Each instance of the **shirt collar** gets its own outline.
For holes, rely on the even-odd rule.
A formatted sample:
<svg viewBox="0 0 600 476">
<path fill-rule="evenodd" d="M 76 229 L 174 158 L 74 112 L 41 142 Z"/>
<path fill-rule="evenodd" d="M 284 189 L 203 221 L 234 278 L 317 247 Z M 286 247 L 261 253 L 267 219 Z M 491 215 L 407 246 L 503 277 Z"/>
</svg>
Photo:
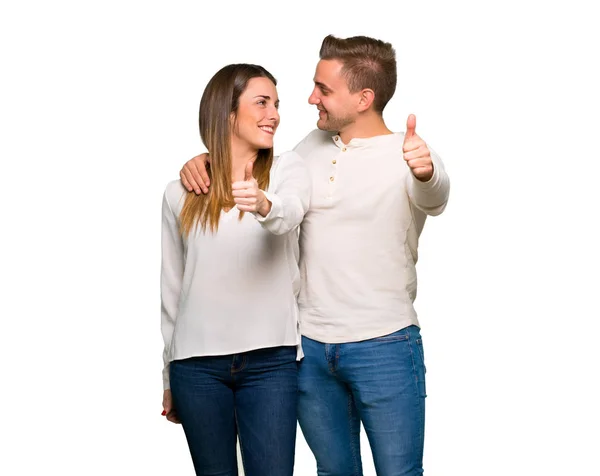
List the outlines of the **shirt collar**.
<svg viewBox="0 0 600 476">
<path fill-rule="evenodd" d="M 390 134 L 386 134 L 365 138 L 354 138 L 350 140 L 348 144 L 344 144 L 339 134 L 334 134 L 332 137 L 333 142 L 338 148 L 343 149 L 353 149 L 367 146 L 372 145 L 381 141 L 385 141 L 390 140 L 394 137 L 399 135 L 402 133 L 394 133 Z"/>
</svg>

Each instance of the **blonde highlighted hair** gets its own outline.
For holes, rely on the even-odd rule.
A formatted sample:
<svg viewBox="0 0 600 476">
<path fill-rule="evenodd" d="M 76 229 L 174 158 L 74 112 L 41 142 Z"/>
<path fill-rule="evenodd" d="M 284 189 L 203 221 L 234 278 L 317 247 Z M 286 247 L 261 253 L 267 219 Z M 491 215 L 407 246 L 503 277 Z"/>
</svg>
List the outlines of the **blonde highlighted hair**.
<svg viewBox="0 0 600 476">
<path fill-rule="evenodd" d="M 231 64 L 224 67 L 213 76 L 205 88 L 200 104 L 199 113 L 199 128 L 201 138 L 210 155 L 210 162 L 207 166 L 207 172 L 210 179 L 209 193 L 197 195 L 192 191 L 187 194 L 180 215 L 180 230 L 183 236 L 187 236 L 191 231 L 199 226 L 204 233 L 208 229 L 212 232 L 217 232 L 222 209 L 234 207 L 232 192 L 232 163 L 231 140 L 232 132 L 231 113 L 236 114 L 239 106 L 239 98 L 246 88 L 251 78 L 264 77 L 277 84 L 276 79 L 263 67 L 251 64 Z M 270 171 L 273 160 L 273 148 L 268 149 L 260 149 L 253 165 L 253 174 L 261 191 L 268 188 Z M 243 212 L 239 212 L 239 218 L 243 218 Z"/>
</svg>

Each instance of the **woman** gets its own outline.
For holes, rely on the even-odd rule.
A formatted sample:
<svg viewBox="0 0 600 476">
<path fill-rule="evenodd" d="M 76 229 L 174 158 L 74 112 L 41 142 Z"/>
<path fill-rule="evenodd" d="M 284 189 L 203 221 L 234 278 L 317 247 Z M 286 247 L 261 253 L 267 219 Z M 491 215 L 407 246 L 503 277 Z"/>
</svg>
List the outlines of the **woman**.
<svg viewBox="0 0 600 476">
<path fill-rule="evenodd" d="M 165 343 L 163 414 L 171 421 L 182 423 L 197 474 L 237 475 L 236 440 L 238 434 L 246 476 L 293 475 L 296 424 L 297 361 L 301 356 L 296 299 L 299 283 L 297 228 L 309 207 L 310 177 L 302 159 L 292 151 L 273 158 L 273 136 L 280 122 L 275 78 L 261 66 L 234 63 L 223 68 L 208 83 L 200 104 L 199 122 L 201 138 L 210 153 L 210 191 L 205 196 L 187 192 L 178 180 L 168 183 L 163 200 L 161 292 L 162 304 L 162 332 Z"/>
</svg>

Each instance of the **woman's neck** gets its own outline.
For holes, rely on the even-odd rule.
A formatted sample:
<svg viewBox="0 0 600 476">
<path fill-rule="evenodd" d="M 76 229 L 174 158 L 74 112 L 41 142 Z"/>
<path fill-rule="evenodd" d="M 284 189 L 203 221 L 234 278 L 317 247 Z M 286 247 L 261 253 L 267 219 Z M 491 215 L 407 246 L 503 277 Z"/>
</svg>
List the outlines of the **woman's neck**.
<svg viewBox="0 0 600 476">
<path fill-rule="evenodd" d="M 243 181 L 245 177 L 245 170 L 248 162 L 255 160 L 258 154 L 258 150 L 249 146 L 246 144 L 242 145 L 232 139 L 231 147 L 232 157 L 232 181 Z"/>
</svg>

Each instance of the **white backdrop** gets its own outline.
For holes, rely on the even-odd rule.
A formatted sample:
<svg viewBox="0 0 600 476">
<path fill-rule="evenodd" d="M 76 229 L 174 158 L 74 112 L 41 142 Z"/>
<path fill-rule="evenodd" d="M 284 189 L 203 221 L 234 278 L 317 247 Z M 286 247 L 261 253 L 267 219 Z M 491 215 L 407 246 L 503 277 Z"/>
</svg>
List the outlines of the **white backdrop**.
<svg viewBox="0 0 600 476">
<path fill-rule="evenodd" d="M 1 260 L 2 412 L 0 473 L 11 476 L 41 474 L 86 475 L 194 474 L 182 430 L 161 418 L 161 338 L 159 330 L 160 206 L 163 189 L 187 159 L 202 151 L 197 130 L 197 109 L 204 85 L 221 66 L 233 62 L 261 63 L 278 78 L 282 123 L 276 137 L 277 153 L 291 148 L 316 125 L 316 110 L 307 103 L 322 37 L 331 33 L 342 37 L 364 34 L 390 41 L 396 47 L 399 69 L 398 91 L 384 113 L 390 129 L 402 131 L 409 113 L 417 114 L 417 132 L 442 156 L 452 181 L 451 200 L 444 215 L 428 220 L 420 245 L 418 310 L 423 330 L 428 376 L 425 470 L 433 476 L 599 475 L 598 344 L 599 235 L 598 230 L 599 31 L 589 2 L 364 1 L 360 2 L 218 2 L 99 1 L 3 2 L 0 8 L 1 88 L 0 195 L 2 207 Z M 316 475 L 314 459 L 299 432 L 296 469 L 298 476 Z M 375 474 L 363 433 L 365 475 Z"/>
</svg>

